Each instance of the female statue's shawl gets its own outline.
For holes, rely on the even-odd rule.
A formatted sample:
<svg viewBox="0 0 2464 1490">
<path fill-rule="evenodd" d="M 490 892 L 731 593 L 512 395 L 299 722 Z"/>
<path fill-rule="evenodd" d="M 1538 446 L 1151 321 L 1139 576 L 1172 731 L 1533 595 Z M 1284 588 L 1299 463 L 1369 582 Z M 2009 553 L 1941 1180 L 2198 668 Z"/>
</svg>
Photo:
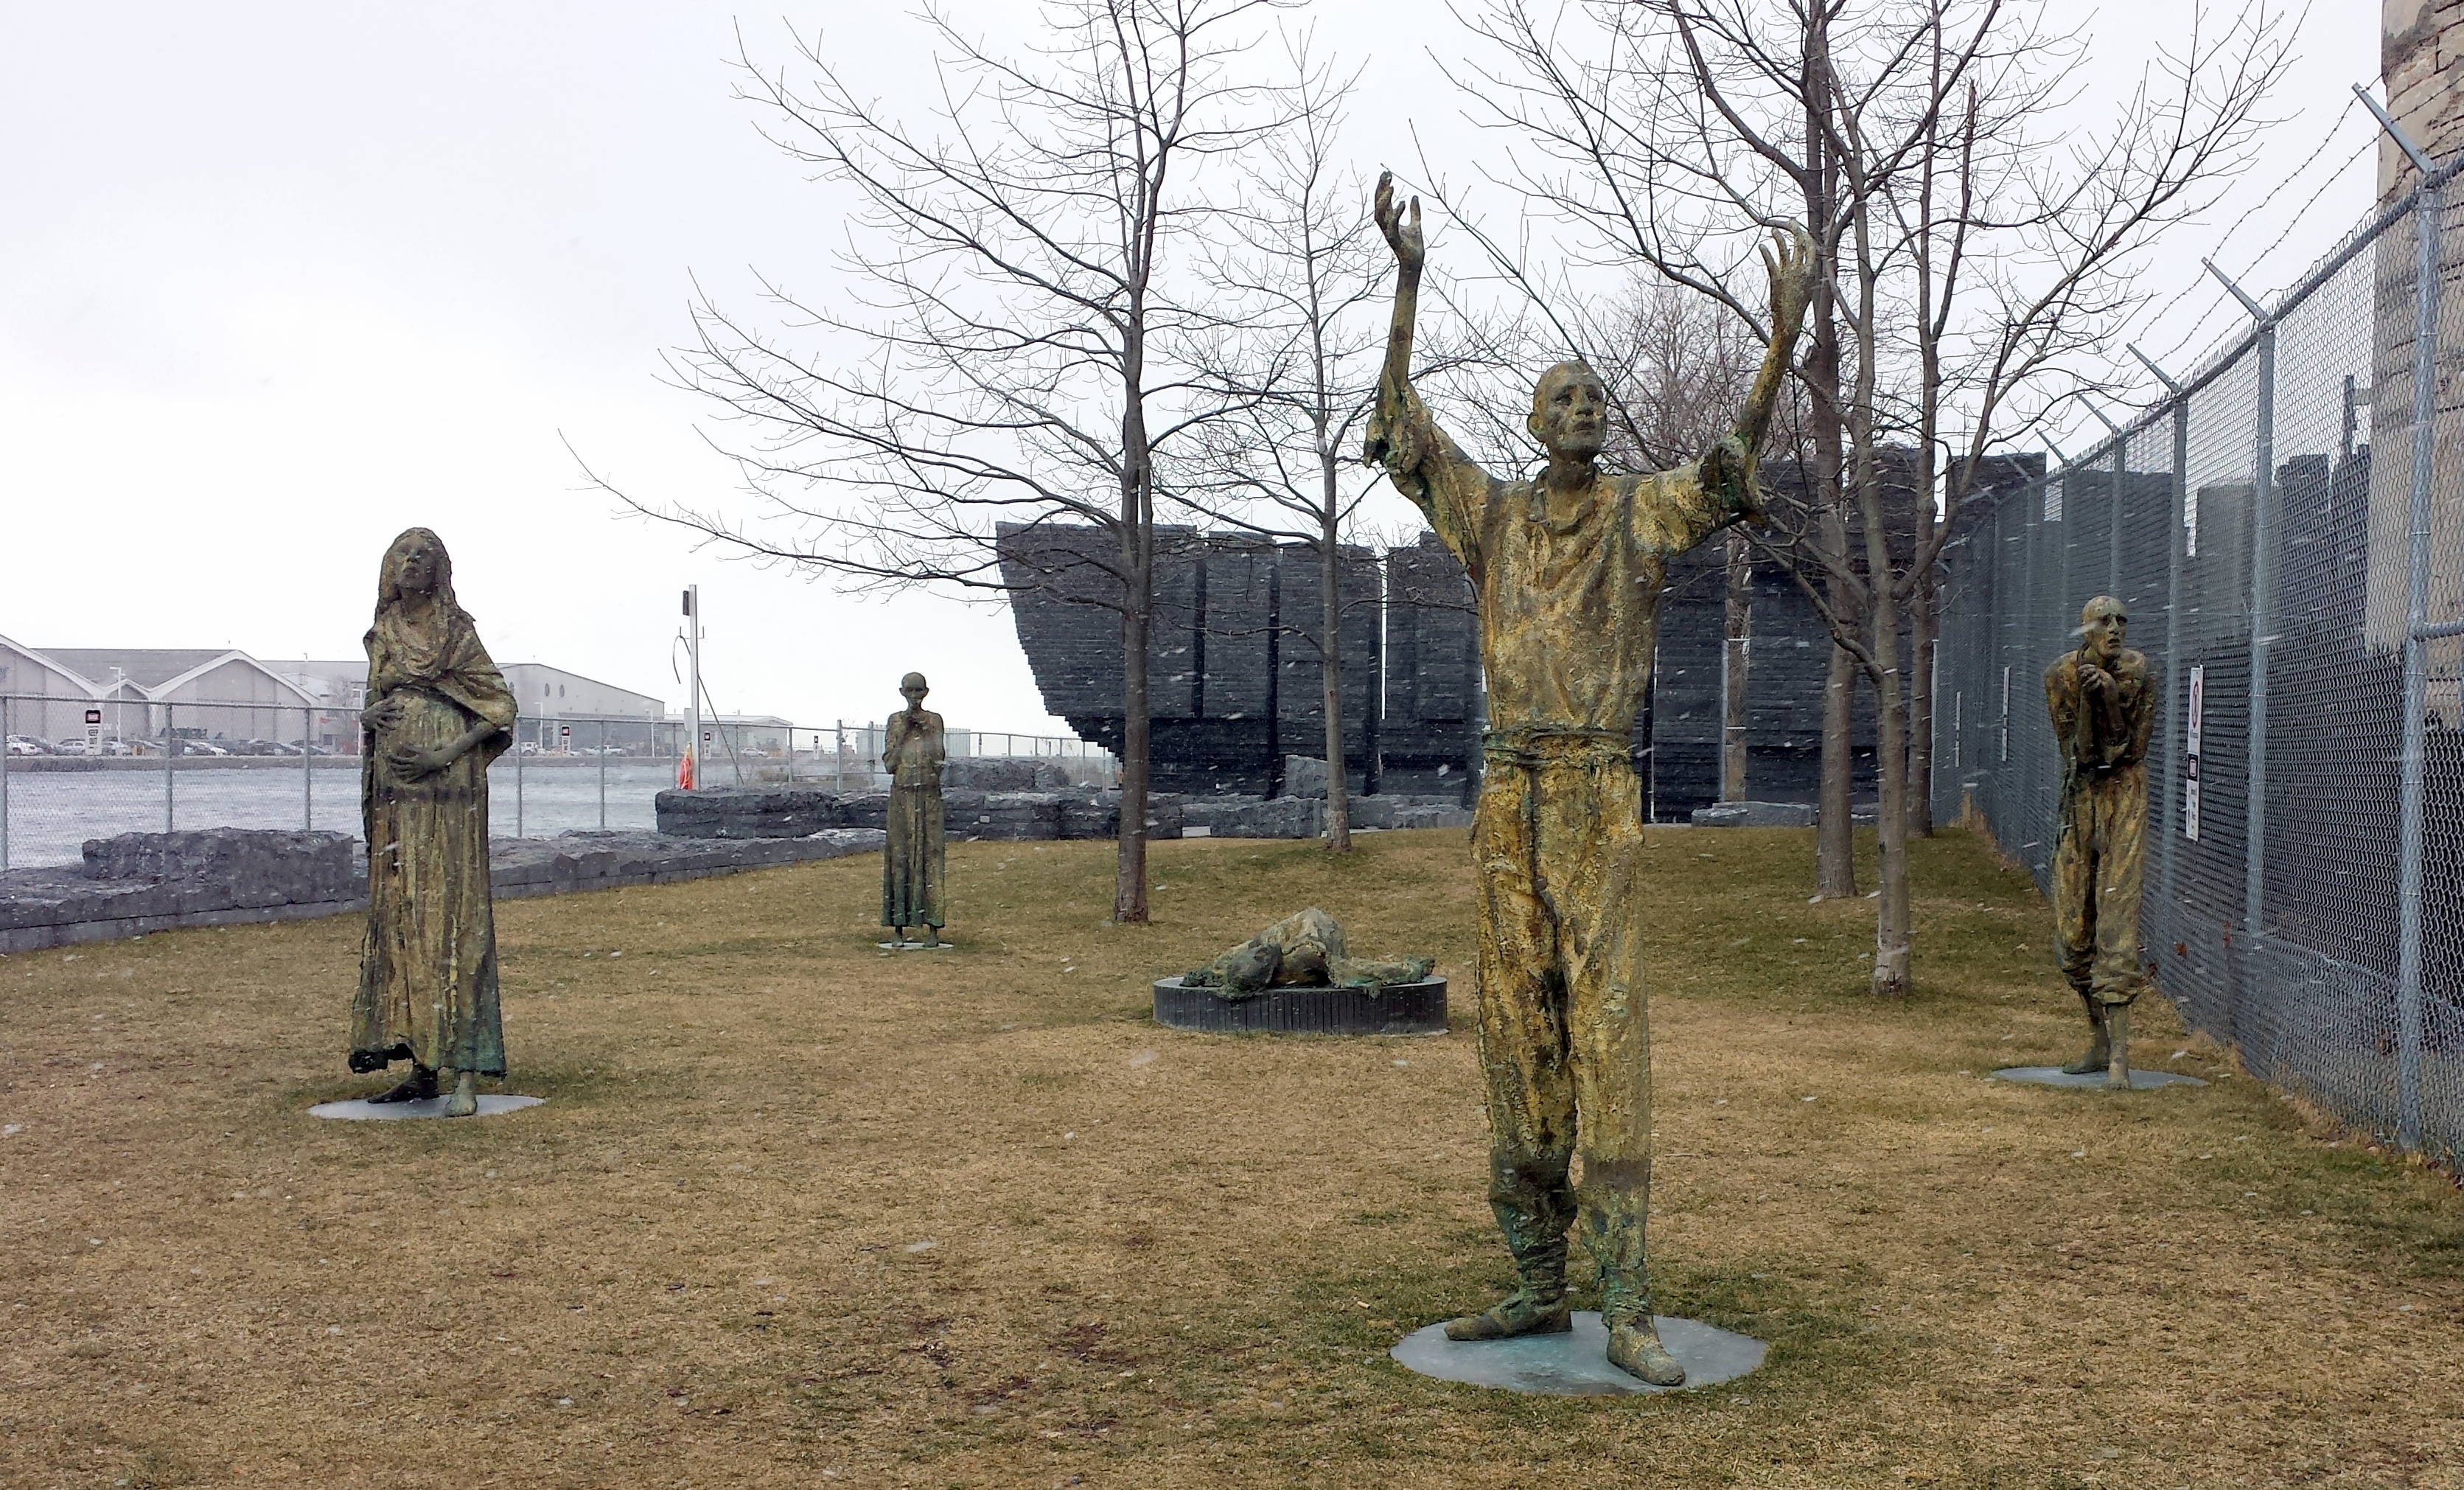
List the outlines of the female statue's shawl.
<svg viewBox="0 0 2464 1490">
<path fill-rule="evenodd" d="M 368 705 L 398 700 L 401 719 L 384 731 L 363 730 L 363 800 L 369 870 L 369 905 L 360 985 L 354 1006 L 351 1068 L 367 1072 L 407 1056 L 421 1066 L 496 1076 L 505 1072 L 488 858 L 488 763 L 508 746 L 517 704 L 452 593 L 449 558 L 433 532 L 414 527 L 394 541 L 383 562 L 376 619 L 366 637 Z M 430 750 L 448 745 L 483 723 L 495 732 L 435 775 L 407 780 L 386 758 L 399 745 Z M 425 607 L 402 593 L 402 565 L 411 547 L 423 540 L 437 555 L 437 587 Z"/>
</svg>

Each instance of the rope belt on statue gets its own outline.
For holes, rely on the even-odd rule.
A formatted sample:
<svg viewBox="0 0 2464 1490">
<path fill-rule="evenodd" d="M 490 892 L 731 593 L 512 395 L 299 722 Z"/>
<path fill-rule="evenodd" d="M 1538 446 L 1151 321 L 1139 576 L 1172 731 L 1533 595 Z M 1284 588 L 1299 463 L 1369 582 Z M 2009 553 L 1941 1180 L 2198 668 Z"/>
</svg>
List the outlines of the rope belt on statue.
<svg viewBox="0 0 2464 1490">
<path fill-rule="evenodd" d="M 1483 732 L 1483 757 L 1489 764 L 1533 770 L 1554 766 L 1572 766 L 1595 769 L 1611 765 L 1632 766 L 1628 735 L 1617 731 L 1595 727 L 1542 725 Z"/>
<path fill-rule="evenodd" d="M 1595 772 L 1611 766 L 1631 769 L 1629 737 L 1623 732 L 1595 727 L 1541 725 L 1483 732 L 1483 758 L 1487 767 L 1518 769 L 1521 773 L 1521 811 L 1525 828 L 1524 840 L 1529 861 L 1526 867 L 1535 886 L 1545 897 L 1547 888 L 1539 861 L 1539 803 L 1537 786 L 1540 772 L 1548 767 L 1568 767 Z"/>
</svg>

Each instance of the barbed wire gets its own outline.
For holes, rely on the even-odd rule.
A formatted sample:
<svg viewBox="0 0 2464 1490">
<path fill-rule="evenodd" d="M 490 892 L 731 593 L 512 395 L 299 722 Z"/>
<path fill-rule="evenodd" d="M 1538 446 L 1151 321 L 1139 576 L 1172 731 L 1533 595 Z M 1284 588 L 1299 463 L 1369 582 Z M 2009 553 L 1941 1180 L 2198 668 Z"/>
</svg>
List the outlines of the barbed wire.
<svg viewBox="0 0 2464 1490">
<path fill-rule="evenodd" d="M 2240 213 L 2216 238 L 2219 244 L 2233 241 L 2234 234 L 2303 176 L 2330 147 L 2352 116 L 2357 101 L 2348 96 L 2343 108 L 2303 161 L 2277 182 L 2263 197 Z M 2167 363 L 2199 337 L 2210 319 L 2228 302 L 2226 292 L 2203 272 L 2187 280 L 2172 296 L 2140 321 L 2143 327 L 2160 325 L 2172 310 L 2203 284 L 2210 287 L 2212 299 L 2187 331 L 2155 358 L 2161 364 Z M 2275 241 L 2245 267 L 2245 274 L 2282 242 L 2352 165 L 2352 157 L 2340 165 L 2296 212 Z M 2366 140 L 2361 149 L 2370 147 Z"/>
</svg>

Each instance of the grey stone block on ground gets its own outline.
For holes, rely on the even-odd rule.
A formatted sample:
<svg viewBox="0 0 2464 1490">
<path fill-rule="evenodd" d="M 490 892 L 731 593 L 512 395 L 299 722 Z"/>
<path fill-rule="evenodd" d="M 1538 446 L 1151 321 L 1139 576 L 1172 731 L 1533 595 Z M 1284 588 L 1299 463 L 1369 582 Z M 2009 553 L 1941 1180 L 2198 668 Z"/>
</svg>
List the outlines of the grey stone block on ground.
<svg viewBox="0 0 2464 1490">
<path fill-rule="evenodd" d="M 1693 810 L 1691 823 L 1700 827 L 1752 827 L 1809 828 L 1815 826 L 1816 815 L 1814 804 L 1746 801 L 1724 803 Z"/>
<path fill-rule="evenodd" d="M 409 1121 L 445 1118 L 448 1098 L 442 1096 L 429 1100 L 381 1104 L 358 1099 L 319 1104 L 309 1109 L 310 1115 L 322 1119 L 344 1121 Z M 477 1117 L 501 1115 L 543 1103 L 545 1099 L 529 1096 L 489 1094 L 476 1097 Z"/>
<path fill-rule="evenodd" d="M 1615 1395 L 1688 1390 L 1728 1382 L 1754 1370 L 1762 1364 L 1768 1347 L 1761 1341 L 1695 1321 L 1659 1315 L 1653 1319 L 1662 1343 L 1685 1369 L 1686 1382 L 1676 1388 L 1652 1387 L 1607 1362 L 1607 1332 L 1597 1311 L 1575 1311 L 1571 1331 L 1497 1341 L 1457 1342 L 1447 1340 L 1441 1323 L 1417 1330 L 1392 1348 L 1391 1357 L 1410 1369 L 1438 1379 L 1536 1394 L 1564 1395 Z"/>
<path fill-rule="evenodd" d="M 2104 1073 L 2072 1074 L 2053 1065 L 1997 1069 L 1991 1074 L 1995 1079 L 2065 1088 L 2104 1090 Z M 2136 1091 L 2155 1089 L 2169 1085 L 2205 1086 L 2206 1082 L 2200 1079 L 2173 1072 L 2132 1068 L 2130 1072 L 2130 1089 Z"/>
</svg>

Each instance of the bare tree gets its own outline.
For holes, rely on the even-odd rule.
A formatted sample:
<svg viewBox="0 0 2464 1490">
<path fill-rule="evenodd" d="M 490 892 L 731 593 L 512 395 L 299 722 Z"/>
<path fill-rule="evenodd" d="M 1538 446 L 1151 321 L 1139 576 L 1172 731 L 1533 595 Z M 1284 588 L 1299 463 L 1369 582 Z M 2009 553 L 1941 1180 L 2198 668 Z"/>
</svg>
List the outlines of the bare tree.
<svg viewBox="0 0 2464 1490">
<path fill-rule="evenodd" d="M 1118 615 L 1122 656 L 1119 850 L 1112 916 L 1146 921 L 1150 628 L 1154 608 L 1159 458 L 1224 406 L 1187 351 L 1215 326 L 1185 260 L 1220 210 L 1199 180 L 1209 163 L 1272 136 L 1288 111 L 1280 90 L 1248 82 L 1241 69 L 1261 15 L 1288 0 L 1048 0 L 1038 44 L 1023 61 L 993 54 L 930 0 L 920 16 L 935 44 L 940 86 L 933 117 L 916 123 L 886 110 L 869 95 L 863 60 L 826 53 L 820 36 L 799 39 L 792 65 L 767 70 L 745 53 L 739 96 L 764 110 L 774 143 L 859 199 L 838 264 L 854 290 L 835 308 L 764 281 L 781 319 L 824 344 L 802 349 L 703 299 L 695 312 L 698 344 L 671 360 L 674 371 L 746 433 L 731 448 L 760 508 L 752 521 L 722 509 L 634 504 L 731 549 L 886 586 L 926 585 L 989 597 L 1036 589 Z M 1092 527 L 1099 545 L 1070 541 Z"/>
<path fill-rule="evenodd" d="M 1351 851 L 1343 678 L 1343 540 L 1362 499 L 1374 483 L 1351 458 L 1373 399 L 1383 334 L 1376 313 L 1386 255 L 1365 212 L 1366 184 L 1336 162 L 1348 82 L 1311 60 L 1305 38 L 1291 42 L 1293 124 L 1249 150 L 1243 164 L 1245 202 L 1236 234 L 1211 256 L 1211 274 L 1230 322 L 1207 360 L 1234 412 L 1209 429 L 1198 468 L 1175 483 L 1178 500 L 1215 521 L 1310 551 L 1317 560 L 1318 612 L 1309 624 L 1281 627 L 1317 656 L 1322 686 L 1323 749 L 1329 769 L 1325 837 L 1331 853 Z"/>
<path fill-rule="evenodd" d="M 2201 209 L 2250 152 L 2286 45 L 2276 16 L 2256 7 L 2216 35 L 2197 31 L 2182 56 L 2160 57 L 2140 88 L 2101 127 L 2049 142 L 2034 135 L 2070 92 L 2080 45 L 2044 27 L 2044 6 L 2026 0 L 1643 0 L 1577 6 L 1590 29 L 1539 24 L 1523 0 L 1496 0 L 1482 27 L 1513 66 L 1488 78 L 1490 104 L 1538 149 L 1516 181 L 1536 211 L 1564 224 L 1596 258 L 1634 260 L 1753 320 L 1751 298 L 1728 287 L 1727 240 L 1788 211 L 1804 210 L 1824 262 L 1803 375 L 1813 411 L 1816 498 L 1808 523 L 1764 539 L 1764 549 L 1794 574 L 1876 697 L 1881 888 L 1872 990 L 1895 995 L 1909 986 L 1910 710 L 1900 644 L 1903 614 L 1924 596 L 1960 511 L 1995 474 L 1999 454 L 2102 381 L 2110 336 L 2134 301 L 2131 276 L 2163 228 Z M 1827 768 L 1823 817 L 1844 845 L 1845 815 Z M 1901 489 L 1916 533 L 1894 548 L 1893 489 Z"/>
</svg>

